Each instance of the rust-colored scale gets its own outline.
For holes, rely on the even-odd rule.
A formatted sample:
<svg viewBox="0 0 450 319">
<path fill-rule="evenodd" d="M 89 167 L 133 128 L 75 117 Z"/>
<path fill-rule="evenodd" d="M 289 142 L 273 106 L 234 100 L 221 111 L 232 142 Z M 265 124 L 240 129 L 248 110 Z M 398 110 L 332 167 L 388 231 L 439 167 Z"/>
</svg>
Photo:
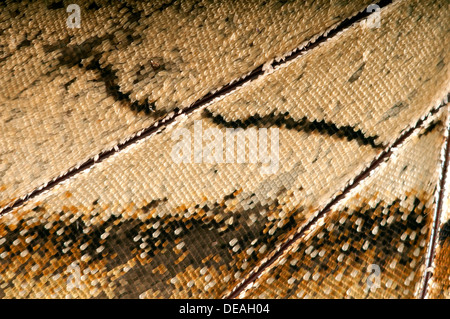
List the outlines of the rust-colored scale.
<svg viewBox="0 0 450 319">
<path fill-rule="evenodd" d="M 226 282 L 237 278 L 222 278 L 250 260 L 258 261 L 268 248 L 249 251 L 244 248 L 251 244 L 250 239 L 255 237 L 267 247 L 276 237 L 269 236 L 263 218 L 250 225 L 240 222 L 239 214 L 228 212 L 217 218 L 219 213 L 228 207 L 222 202 L 217 204 L 217 209 L 212 209 L 212 214 L 206 215 L 207 206 L 189 218 L 168 216 L 160 218 L 136 218 L 145 214 L 155 212 L 159 203 L 152 202 L 142 207 L 134 208 L 125 218 L 120 212 L 107 218 L 102 217 L 104 207 L 93 205 L 88 215 L 76 218 L 73 212 L 86 211 L 85 207 L 65 207 L 60 211 L 49 211 L 42 206 L 36 206 L 30 211 L 24 211 L 14 216 L 20 221 L 16 224 L 0 223 L 0 272 L 3 282 L 0 286 L 0 297 L 12 297 L 17 296 L 31 298 L 68 296 L 77 297 L 125 297 L 129 298 L 146 297 L 197 297 L 224 293 L 220 285 L 215 286 L 218 277 Z M 71 284 L 76 285 L 77 274 L 81 274 L 80 286 L 70 290 Z M 250 215 L 264 208 L 256 207 L 244 215 Z"/>
<path fill-rule="evenodd" d="M 248 298 L 413 298 L 417 296 L 421 288 L 434 213 L 434 197 L 440 173 L 440 152 L 443 144 L 447 118 L 443 116 L 425 128 L 416 136 L 409 139 L 398 149 L 398 153 L 370 177 L 348 198 L 334 207 L 312 231 L 301 238 L 266 271 L 242 296 Z M 447 270 L 440 265 L 446 257 L 437 257 L 437 274 L 443 282 L 447 282 L 444 277 Z M 441 250 L 441 256 L 449 246 L 444 243 Z"/>
<path fill-rule="evenodd" d="M 437 253 L 435 261 L 435 269 L 433 273 L 433 285 L 430 290 L 429 298 L 438 299 L 450 299 L 450 238 L 447 236 L 445 239 L 441 240 L 438 252 Z"/>
<path fill-rule="evenodd" d="M 421 273 L 416 271 L 423 265 L 432 212 L 431 208 L 427 208 L 419 198 L 414 198 L 416 207 L 411 212 L 401 209 L 398 201 L 387 203 L 380 201 L 375 197 L 362 199 L 365 206 L 333 212 L 330 218 L 314 234 L 309 240 L 297 244 L 288 255 L 283 257 L 277 264 L 276 268 L 257 282 L 258 288 L 249 290 L 246 297 L 263 298 L 382 298 L 390 297 L 397 298 L 414 298 L 415 284 L 420 283 Z M 381 270 L 381 289 L 367 289 L 367 283 L 372 268 L 368 268 L 371 264 L 379 266 Z M 431 194 L 424 194 L 422 198 L 429 199 Z M 407 239 L 402 241 L 401 236 L 406 233 Z M 381 229 L 374 234 L 375 226 Z M 407 220 L 401 219 L 407 213 Z M 376 206 L 367 205 L 372 201 Z"/>
<path fill-rule="evenodd" d="M 209 214 L 203 209 L 187 218 L 170 216 L 151 217 L 166 200 L 152 201 L 141 207 L 130 205 L 108 217 L 104 213 L 105 208 L 93 201 L 91 208 L 67 206 L 60 211 L 48 211 L 43 204 L 9 217 L 0 226 L 0 272 L 1 278 L 0 297 L 55 297 L 59 296 L 113 298 L 129 297 L 176 298 L 200 297 L 223 293 L 216 281 L 232 282 L 233 269 L 263 258 L 266 249 L 246 248 L 245 241 L 259 233 L 258 240 L 267 244 L 275 240 L 266 233 L 263 218 L 251 225 L 240 221 L 237 212 L 222 213 L 234 198 L 232 193 Z M 299 243 L 287 257 L 283 257 L 272 271 L 257 282 L 257 288 L 249 290 L 247 297 L 343 297 L 347 296 L 364 297 L 365 269 L 368 264 L 378 264 L 382 269 L 382 286 L 373 296 L 409 297 L 413 295 L 415 283 L 419 282 L 429 234 L 433 206 L 432 201 L 437 175 L 435 168 L 439 158 L 439 146 L 442 141 L 442 122 L 433 131 L 415 137 L 420 148 L 402 149 L 415 143 L 409 140 L 398 152 L 408 154 L 393 168 L 404 169 L 420 184 L 415 188 L 401 188 L 401 197 L 383 198 L 382 191 L 375 190 L 379 182 L 381 186 L 394 173 L 374 175 L 375 181 L 340 208 L 334 210 L 307 241 Z M 428 157 L 429 166 L 420 166 L 412 160 L 417 153 Z M 386 184 L 387 190 L 397 185 Z M 254 212 L 261 211 L 262 207 L 255 207 Z M 428 174 L 415 176 L 412 172 Z M 222 209 L 221 219 L 216 219 Z"/>
</svg>

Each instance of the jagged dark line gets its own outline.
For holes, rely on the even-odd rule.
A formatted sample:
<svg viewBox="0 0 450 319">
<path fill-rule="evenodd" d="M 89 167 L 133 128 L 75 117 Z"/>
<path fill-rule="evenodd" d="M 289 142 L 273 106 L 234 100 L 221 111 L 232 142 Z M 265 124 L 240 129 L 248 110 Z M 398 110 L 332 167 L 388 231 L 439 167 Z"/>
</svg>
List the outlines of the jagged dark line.
<svg viewBox="0 0 450 319">
<path fill-rule="evenodd" d="M 163 119 L 156 124 L 146 128 L 140 133 L 134 136 L 125 142 L 119 144 L 113 149 L 101 152 L 95 156 L 86 161 L 76 168 L 70 169 L 62 175 L 34 190 L 26 196 L 11 203 L 0 211 L 0 216 L 9 212 L 22 205 L 29 200 L 37 196 L 70 178 L 90 168 L 96 163 L 101 162 L 118 152 L 139 141 L 163 129 L 168 125 L 176 121 L 178 117 L 188 115 L 215 99 L 226 95 L 243 85 L 250 82 L 265 74 L 262 64 L 247 75 L 236 81 L 228 84 L 213 93 L 209 93 L 202 97 L 189 107 L 185 108 L 174 117 Z M 295 59 L 305 53 L 312 50 L 345 29 L 367 17 L 372 13 L 363 11 L 354 16 L 343 21 L 339 24 L 331 31 L 325 35 L 320 35 L 315 41 L 294 50 L 282 60 L 273 62 L 271 67 L 277 67 Z M 67 48 L 67 45 L 70 41 L 70 37 L 55 44 L 44 46 L 44 51 L 50 51 Z M 381 8 L 391 3 L 394 0 L 382 0 L 380 1 L 375 1 Z M 83 51 L 83 46 L 77 46 L 77 49 Z M 81 62 L 77 57 L 76 60 Z M 110 38 L 110 35 L 105 36 Z M 87 47 L 86 50 L 91 50 Z M 95 160 L 96 156 L 99 159 Z"/>
<path fill-rule="evenodd" d="M 157 118 L 162 115 L 162 112 L 155 111 L 156 106 L 154 102 L 150 103 L 146 100 L 142 103 L 137 102 L 132 100 L 129 93 L 125 93 L 121 92 L 120 87 L 117 83 L 117 78 L 116 71 L 112 69 L 112 65 L 107 65 L 104 67 L 101 66 L 97 59 L 90 64 L 91 65 L 86 66 L 86 70 L 96 70 L 100 73 L 101 81 L 105 84 L 106 93 L 111 96 L 117 101 L 125 102 L 125 103 L 129 104 L 130 109 L 138 113 L 142 111 L 147 115 L 152 117 Z"/>
<path fill-rule="evenodd" d="M 290 117 L 288 112 L 281 114 L 275 114 L 273 111 L 270 115 L 261 116 L 258 114 L 253 115 L 244 120 L 239 120 L 229 121 L 225 120 L 223 116 L 219 114 L 214 114 L 206 108 L 203 112 L 203 116 L 212 120 L 215 124 L 224 126 L 228 128 L 247 128 L 251 126 L 262 127 L 275 127 L 284 128 L 290 130 L 302 131 L 308 133 L 312 133 L 316 132 L 320 134 L 341 139 L 346 139 L 349 141 L 355 140 L 361 145 L 369 145 L 374 149 L 384 148 L 383 144 L 375 142 L 379 135 L 371 136 L 365 136 L 361 130 L 358 130 L 351 126 L 338 126 L 334 123 L 321 120 L 308 120 L 305 116 L 299 120 Z"/>
<path fill-rule="evenodd" d="M 244 281 L 234 287 L 225 299 L 234 299 L 251 284 L 259 278 L 265 270 L 269 268 L 285 252 L 323 217 L 331 211 L 331 208 L 345 198 L 349 192 L 359 185 L 362 181 L 369 177 L 371 172 L 373 171 L 392 156 L 393 150 L 400 146 L 403 142 L 417 130 L 421 128 L 426 120 L 435 114 L 444 107 L 449 107 L 449 104 L 443 103 L 438 107 L 430 111 L 425 118 L 418 120 L 414 126 L 406 130 L 389 146 L 365 169 L 354 178 L 352 182 L 347 185 L 340 193 L 320 210 L 317 215 L 304 225 L 292 238 L 285 241 L 274 254 L 261 264 L 259 268 L 248 276 Z"/>
<path fill-rule="evenodd" d="M 122 92 L 118 82 L 117 72 L 111 64 L 103 65 L 99 62 L 103 53 L 95 49 L 104 41 L 108 41 L 115 46 L 127 46 L 142 37 L 138 34 L 133 34 L 133 30 L 125 29 L 125 35 L 124 40 L 119 40 L 112 34 L 107 33 L 103 36 L 95 36 L 86 40 L 80 44 L 67 45 L 72 41 L 70 36 L 51 44 L 44 45 L 43 48 L 46 53 L 57 51 L 61 52 L 58 58 L 59 66 L 73 67 L 77 66 L 86 70 L 92 70 L 98 72 L 100 78 L 96 81 L 103 82 L 107 94 L 116 100 L 128 104 L 129 108 L 137 113 L 143 111 L 147 115 L 156 118 L 166 114 L 163 112 L 155 112 L 155 103 L 146 100 L 143 102 L 133 101 L 130 92 Z M 141 17 L 141 12 L 125 3 L 122 7 L 126 9 L 131 14 L 127 22 L 131 23 L 139 21 Z M 51 4 L 48 9 L 57 9 L 64 8 L 62 1 Z M 82 60 L 93 57 L 92 61 L 86 64 Z M 96 3 L 94 1 L 91 5 Z"/>
</svg>

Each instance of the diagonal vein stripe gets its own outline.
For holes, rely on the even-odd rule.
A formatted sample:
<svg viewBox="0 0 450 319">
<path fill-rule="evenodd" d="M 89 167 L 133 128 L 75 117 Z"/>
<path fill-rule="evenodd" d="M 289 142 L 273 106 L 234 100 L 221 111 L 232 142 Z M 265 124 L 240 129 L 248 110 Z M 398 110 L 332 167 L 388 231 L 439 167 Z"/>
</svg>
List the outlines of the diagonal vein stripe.
<svg viewBox="0 0 450 319">
<path fill-rule="evenodd" d="M 261 3 L 254 1 L 242 3 L 212 1 L 207 7 L 190 0 L 179 2 L 153 1 L 149 2 L 133 1 L 112 2 L 108 1 L 80 1 L 81 23 L 80 28 L 71 29 L 66 26 L 68 2 L 58 2 L 57 6 L 43 2 L 11 1 L 1 4 L 0 24 L 0 69 L 3 75 L 0 84 L 0 207 L 5 207 L 53 181 L 76 170 L 99 155 L 123 144 L 143 130 L 148 129 L 177 112 L 185 110 L 207 95 L 250 74 L 276 58 L 281 58 L 296 48 L 304 46 L 358 12 L 364 10 L 370 1 L 355 1 L 346 4 L 329 1 L 293 1 L 285 4 L 272 0 Z"/>
</svg>

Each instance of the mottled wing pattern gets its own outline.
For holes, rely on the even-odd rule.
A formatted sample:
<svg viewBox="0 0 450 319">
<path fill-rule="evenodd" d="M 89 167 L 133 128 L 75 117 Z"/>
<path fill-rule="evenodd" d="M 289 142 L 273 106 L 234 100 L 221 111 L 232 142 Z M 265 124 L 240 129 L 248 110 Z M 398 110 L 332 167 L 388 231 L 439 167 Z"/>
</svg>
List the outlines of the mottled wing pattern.
<svg viewBox="0 0 450 319">
<path fill-rule="evenodd" d="M 81 12 L 80 28 L 69 28 L 65 25 L 69 15 L 65 10 L 72 1 L 9 1 L 0 4 L 0 134 L 0 209 L 15 202 L 39 187 L 93 159 L 100 153 L 116 148 L 144 130 L 189 107 L 207 94 L 247 75 L 263 64 L 279 59 L 296 48 L 301 48 L 346 19 L 363 10 L 371 2 L 366 0 L 351 1 L 245 1 L 239 3 L 232 1 L 119 1 L 79 1 Z"/>
<path fill-rule="evenodd" d="M 429 121 L 431 122 L 406 140 L 395 151 L 392 157 L 349 194 L 347 198 L 331 208 L 330 212 L 290 247 L 245 293 L 244 297 L 259 298 L 412 298 L 422 289 L 427 251 L 436 207 L 434 198 L 441 169 L 441 155 L 448 122 L 448 112 L 446 108 Z"/>
<path fill-rule="evenodd" d="M 97 298 L 185 298 L 262 297 L 291 298 L 322 297 L 412 297 L 420 295 L 436 222 L 443 149 L 448 125 L 448 105 L 442 105 L 450 89 L 449 3 L 445 0 L 426 1 L 404 0 L 382 7 L 380 28 L 371 28 L 361 20 L 276 68 L 264 67 L 263 74 L 177 118 L 168 125 L 157 124 L 157 130 L 24 202 L 0 216 L 0 297 L 41 298 L 70 297 Z M 230 1 L 125 3 L 114 5 L 98 2 L 89 14 L 90 3 L 82 7 L 92 18 L 80 35 L 56 33 L 57 24 L 49 23 L 48 34 L 25 34 L 4 52 L 0 64 L 5 71 L 5 92 L 0 91 L 2 125 L 1 146 L 9 147 L 1 156 L 3 202 L 4 206 L 101 151 L 106 150 L 175 111 L 182 111 L 210 92 L 240 78 L 274 58 L 284 56 L 365 8 L 367 2 L 267 2 L 259 8 L 253 1 L 241 6 Z M 227 160 L 219 150 L 227 149 L 227 134 L 232 129 L 267 133 L 272 147 L 277 133 L 277 157 L 268 162 Z M 446 243 L 447 215 L 443 214 L 435 273 L 430 282 L 430 296 L 447 296 L 448 286 Z M 63 21 L 65 2 L 49 6 L 8 4 L 2 15 L 19 15 L 26 7 L 38 21 Z M 249 138 L 235 148 L 236 157 L 261 144 L 261 134 L 257 144 Z M 174 159 L 174 150 L 184 150 L 189 155 L 181 162 Z M 368 268 L 378 266 L 380 276 L 369 277 Z M 12 30 L 21 26 L 9 26 L 3 17 L 4 30 Z M 367 289 L 368 279 L 381 285 Z M 212 139 L 212 132 L 219 132 L 223 139 Z M 24 78 L 13 76 L 14 72 L 30 74 Z M 205 161 L 204 150 L 214 150 Z M 264 173 L 269 166 L 276 172 Z M 43 131 L 31 134 L 39 126 Z"/>
<path fill-rule="evenodd" d="M 450 205 L 449 198 L 450 183 L 447 177 L 444 190 L 445 192 L 445 197 L 443 201 L 442 208 L 439 215 L 434 222 L 437 223 L 436 231 L 432 234 L 437 242 L 437 246 L 435 251 L 431 252 L 436 255 L 434 261 L 429 267 L 428 272 L 432 275 L 429 281 L 429 289 L 427 293 L 428 298 L 443 299 L 450 299 Z M 447 160 L 448 158 L 450 149 L 447 148 L 446 152 Z M 448 167 L 447 169 L 447 175 L 448 173 Z"/>
</svg>

